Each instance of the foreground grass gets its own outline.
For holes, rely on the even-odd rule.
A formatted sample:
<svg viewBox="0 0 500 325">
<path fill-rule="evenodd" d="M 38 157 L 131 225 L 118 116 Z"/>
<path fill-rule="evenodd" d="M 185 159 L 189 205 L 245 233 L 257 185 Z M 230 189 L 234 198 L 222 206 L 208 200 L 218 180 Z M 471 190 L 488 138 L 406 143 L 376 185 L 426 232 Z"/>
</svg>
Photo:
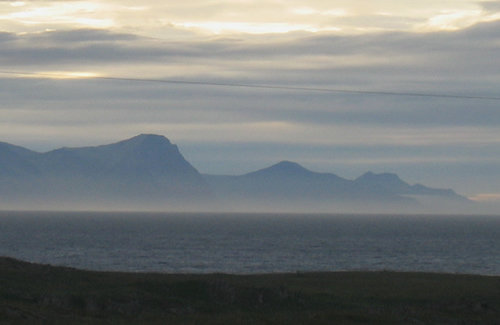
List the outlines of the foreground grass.
<svg viewBox="0 0 500 325">
<path fill-rule="evenodd" d="M 377 272 L 348 272 L 240 275 L 214 274 L 163 274 L 95 272 L 27 263 L 9 258 L 0 258 L 0 324 L 224 324 L 500 324 L 500 277 L 419 273 Z"/>
</svg>

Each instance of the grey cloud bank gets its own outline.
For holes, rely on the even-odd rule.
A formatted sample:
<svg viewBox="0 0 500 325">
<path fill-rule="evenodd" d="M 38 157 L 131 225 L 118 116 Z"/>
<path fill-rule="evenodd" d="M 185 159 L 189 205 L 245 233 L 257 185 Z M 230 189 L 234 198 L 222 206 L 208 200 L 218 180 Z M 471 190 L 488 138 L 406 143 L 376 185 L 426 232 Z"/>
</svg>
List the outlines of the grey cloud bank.
<svg viewBox="0 0 500 325">
<path fill-rule="evenodd" d="M 0 74 L 0 139 L 42 151 L 64 146 L 90 145 L 114 141 L 144 132 L 167 134 L 181 145 L 188 159 L 203 173 L 243 173 L 282 160 L 291 160 L 306 164 L 313 170 L 334 171 L 346 177 L 354 177 L 367 170 L 397 172 L 402 178 L 436 187 L 449 186 L 466 195 L 472 196 L 482 193 L 500 193 L 500 116 L 498 100 L 355 94 L 192 85 L 84 78 L 78 79 L 61 79 L 32 75 Z M 297 32 L 276 36 L 263 35 L 201 36 L 172 40 L 140 36 L 129 32 L 92 29 L 79 29 L 21 34 L 4 32 L 0 34 L 0 62 L 4 70 L 60 74 L 67 72 L 86 72 L 101 76 L 131 78 L 287 86 L 349 90 L 378 91 L 499 97 L 500 81 L 500 21 L 475 24 L 463 30 L 430 33 L 382 32 L 366 35 L 338 35 Z"/>
</svg>

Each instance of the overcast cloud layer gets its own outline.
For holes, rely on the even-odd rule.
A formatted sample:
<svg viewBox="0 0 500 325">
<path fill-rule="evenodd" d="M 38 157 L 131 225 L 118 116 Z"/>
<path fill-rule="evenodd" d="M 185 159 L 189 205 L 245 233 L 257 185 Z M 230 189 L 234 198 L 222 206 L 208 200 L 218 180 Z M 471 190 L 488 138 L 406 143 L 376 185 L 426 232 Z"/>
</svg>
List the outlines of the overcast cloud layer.
<svg viewBox="0 0 500 325">
<path fill-rule="evenodd" d="M 456 1 L 400 1 L 396 3 L 365 1 L 234 1 L 144 2 L 104 1 L 0 1 L 0 141 L 21 145 L 37 151 L 45 151 L 64 146 L 80 146 L 110 143 L 144 133 L 161 133 L 178 145 L 187 159 L 202 173 L 239 174 L 265 167 L 284 159 L 295 161 L 312 170 L 332 172 L 351 179 L 368 170 L 396 172 L 405 180 L 436 187 L 450 187 L 462 194 L 489 200 L 500 198 L 500 2 Z M 310 90 L 240 87 L 235 85 L 277 86 L 318 89 Z M 484 98 L 416 96 L 402 94 L 446 95 Z M 173 82 L 136 81 L 115 78 L 177 81 Z"/>
</svg>

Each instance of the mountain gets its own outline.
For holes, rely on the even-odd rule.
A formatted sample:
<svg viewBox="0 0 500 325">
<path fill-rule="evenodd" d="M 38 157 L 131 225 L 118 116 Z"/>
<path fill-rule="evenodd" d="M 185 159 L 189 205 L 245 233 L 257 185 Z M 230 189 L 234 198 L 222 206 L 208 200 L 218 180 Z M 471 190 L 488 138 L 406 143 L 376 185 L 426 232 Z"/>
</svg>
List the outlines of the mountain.
<svg viewBox="0 0 500 325">
<path fill-rule="evenodd" d="M 8 144 L 9 143 L 0 142 L 0 178 L 15 178 L 24 177 L 35 174 L 38 172 L 37 168 L 30 162 L 30 158 L 37 154 L 36 153 L 27 149 L 20 147 Z"/>
<path fill-rule="evenodd" d="M 200 174 L 190 163 L 186 161 L 176 146 L 163 136 L 153 135 L 140 135 L 130 139 L 112 144 L 94 147 L 72 148 L 62 148 L 44 153 L 36 153 L 22 148 L 4 144 L 0 145 L 0 193 L 10 201 L 15 200 L 28 205 L 34 201 L 72 206 L 75 204 L 107 206 L 122 205 L 126 207 L 139 204 L 142 208 L 165 207 L 175 204 L 194 204 L 212 199 L 212 195 L 208 185 Z"/>
<path fill-rule="evenodd" d="M 441 206 L 443 202 L 466 202 L 467 198 L 458 195 L 450 189 L 435 189 L 418 184 L 410 185 L 391 173 L 376 174 L 368 172 L 354 180 L 346 179 L 331 173 L 320 173 L 309 170 L 294 162 L 283 161 L 269 167 L 238 176 L 202 175 L 183 157 L 178 148 L 162 135 L 143 134 L 117 143 L 92 147 L 69 148 L 65 147 L 40 154 L 18 146 L 0 142 L 0 208 L 50 209 L 191 210 L 211 211 L 215 209 L 234 211 L 255 211 L 338 212 L 345 211 L 368 212 L 394 212 L 400 209 L 413 209 L 425 201 L 434 200 L 435 206 Z"/>
<path fill-rule="evenodd" d="M 348 181 L 336 175 L 327 173 L 317 173 L 306 169 L 298 164 L 292 162 L 284 161 L 273 166 L 240 176 L 226 176 L 204 175 L 207 181 L 218 197 L 234 202 L 253 201 L 257 201 L 261 204 L 265 201 L 270 204 L 273 203 L 290 203 L 300 201 L 311 200 L 318 201 L 329 199 L 334 193 L 339 194 L 337 188 L 343 188 L 344 190 L 349 186 Z"/>
<path fill-rule="evenodd" d="M 256 200 L 294 204 L 299 204 L 303 201 L 321 202 L 350 199 L 369 199 L 370 195 L 382 199 L 375 194 L 361 191 L 355 182 L 330 173 L 320 173 L 311 171 L 294 162 L 282 161 L 282 162 L 260 170 L 239 176 L 226 176 L 204 175 L 209 184 L 217 195 L 235 200 Z M 403 200 L 405 199 L 392 195 L 383 198 L 394 200 Z"/>
<path fill-rule="evenodd" d="M 459 195 L 450 189 L 439 189 L 431 188 L 418 184 L 411 185 L 401 180 L 396 174 L 388 173 L 375 174 L 371 172 L 367 172 L 354 181 L 360 186 L 369 189 L 383 191 L 387 193 L 392 193 L 402 195 L 417 195 L 438 196 L 463 201 L 467 200 L 467 198 Z"/>
<path fill-rule="evenodd" d="M 204 180 L 195 168 L 185 160 L 175 145 L 171 144 L 167 138 L 155 135 L 140 135 L 131 139 L 112 144 L 95 147 L 79 148 L 62 148 L 41 155 L 39 160 L 45 172 L 58 176 L 62 175 L 67 176 L 76 175 L 80 178 L 118 182 L 125 186 L 140 183 L 147 183 L 159 188 L 171 188 L 173 196 L 181 192 L 188 195 L 194 191 L 198 191 Z M 188 186 L 192 183 L 197 186 Z"/>
<path fill-rule="evenodd" d="M 303 167 L 297 163 L 288 161 L 283 161 L 266 168 L 253 172 L 248 173 L 244 176 L 251 178 L 288 178 L 309 178 L 319 176 L 323 176 L 324 174 L 313 172 Z M 336 177 L 335 175 L 331 174 Z"/>
<path fill-rule="evenodd" d="M 400 208 L 416 208 L 419 203 L 417 196 L 437 197 L 448 200 L 467 201 L 468 199 L 458 195 L 451 190 L 429 188 L 419 184 L 411 185 L 403 181 L 395 174 L 384 173 L 376 174 L 369 172 L 354 180 L 349 180 L 330 173 L 320 173 L 309 170 L 296 163 L 288 161 L 284 161 L 261 170 L 238 176 L 203 175 L 216 195 L 228 205 L 242 206 L 252 208 L 261 207 L 268 210 L 275 207 L 279 210 L 285 209 L 295 211 L 311 210 L 326 211 L 336 211 L 337 208 L 349 210 L 378 211 Z"/>
</svg>

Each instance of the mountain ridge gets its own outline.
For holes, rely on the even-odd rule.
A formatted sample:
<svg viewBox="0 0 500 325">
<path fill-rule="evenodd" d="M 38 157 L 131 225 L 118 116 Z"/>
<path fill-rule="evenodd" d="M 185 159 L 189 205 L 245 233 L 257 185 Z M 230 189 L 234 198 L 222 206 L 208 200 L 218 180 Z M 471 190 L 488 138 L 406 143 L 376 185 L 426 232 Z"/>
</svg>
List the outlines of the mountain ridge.
<svg viewBox="0 0 500 325">
<path fill-rule="evenodd" d="M 142 134 L 132 138 L 105 145 L 72 148 L 64 147 L 43 153 L 39 153 L 25 148 L 0 142 L 0 203 L 8 207 L 9 200 L 23 206 L 35 201 L 69 205 L 79 202 L 90 205 L 98 203 L 102 206 L 113 204 L 125 207 L 137 205 L 146 209 L 156 207 L 160 209 L 174 207 L 208 209 L 213 207 L 212 202 L 222 209 L 239 205 L 248 209 L 291 210 L 295 211 L 312 209 L 329 211 L 347 203 L 351 207 L 368 204 L 376 208 L 388 205 L 413 207 L 418 205 L 419 198 L 424 196 L 448 200 L 463 201 L 468 200 L 449 189 L 433 189 L 420 184 L 409 185 L 393 173 L 376 174 L 369 171 L 352 181 L 331 173 L 319 173 L 308 169 L 295 162 L 283 160 L 271 166 L 241 175 L 203 175 L 184 158 L 176 145 L 164 136 L 152 134 Z"/>
<path fill-rule="evenodd" d="M 110 205 L 128 207 L 135 205 L 148 208 L 176 205 L 191 201 L 205 202 L 213 197 L 208 185 L 201 175 L 181 154 L 176 146 L 163 136 L 147 135 L 140 135 L 135 137 L 115 143 L 93 147 L 61 148 L 42 153 L 34 153 L 25 157 L 17 156 L 16 164 L 32 166 L 36 171 L 36 175 L 28 175 L 30 185 L 20 181 L 19 173 L 13 173 L 11 168 L 2 168 L 5 149 L 0 152 L 0 193 L 5 200 L 1 203 L 8 206 L 9 201 L 17 201 L 19 205 L 29 205 L 36 200 L 50 206 L 50 202 L 56 202 L 57 205 L 106 206 Z"/>
<path fill-rule="evenodd" d="M 241 205 L 251 208 L 256 202 L 259 206 L 268 207 L 275 205 L 297 211 L 302 211 L 309 203 L 324 209 L 334 206 L 349 210 L 364 205 L 371 211 L 387 211 L 385 207 L 391 207 L 395 211 L 406 209 L 419 209 L 421 199 L 438 197 L 448 201 L 463 203 L 469 201 L 466 197 L 461 196 L 448 189 L 433 189 L 419 184 L 411 185 L 401 180 L 396 174 L 390 173 L 377 174 L 368 172 L 354 180 L 346 179 L 331 173 L 319 173 L 311 171 L 296 163 L 288 161 L 283 161 L 279 163 L 257 171 L 240 175 L 203 175 L 216 194 L 230 202 L 237 202 Z"/>
</svg>

